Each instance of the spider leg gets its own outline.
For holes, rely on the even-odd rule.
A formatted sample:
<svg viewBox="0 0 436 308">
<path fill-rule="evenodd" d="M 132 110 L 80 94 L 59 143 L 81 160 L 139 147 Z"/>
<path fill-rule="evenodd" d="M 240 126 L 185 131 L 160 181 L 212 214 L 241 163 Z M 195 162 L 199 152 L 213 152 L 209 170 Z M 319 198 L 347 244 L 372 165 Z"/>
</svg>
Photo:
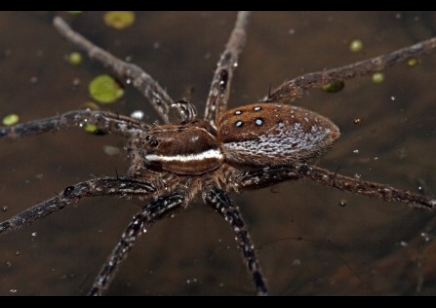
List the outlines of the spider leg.
<svg viewBox="0 0 436 308">
<path fill-rule="evenodd" d="M 234 70 L 237 66 L 238 62 L 238 57 L 241 52 L 246 39 L 246 27 L 248 22 L 249 12 L 242 11 L 238 13 L 234 28 L 230 36 L 225 49 L 221 56 L 214 74 L 206 105 L 204 119 L 210 123 L 214 128 L 218 116 L 226 110 L 230 91 L 230 87 Z"/>
<path fill-rule="evenodd" d="M 56 29 L 66 38 L 72 43 L 85 50 L 90 58 L 98 61 L 105 66 L 110 68 L 121 78 L 125 79 L 127 83 L 131 83 L 136 88 L 146 97 L 166 124 L 169 124 L 168 113 L 173 102 L 173 101 L 164 89 L 149 75 L 144 71 L 139 66 L 125 62 L 97 46 L 70 28 L 70 27 L 62 18 L 58 16 L 54 18 L 53 23 Z"/>
<path fill-rule="evenodd" d="M 6 233 L 20 228 L 30 224 L 37 220 L 42 218 L 67 206 L 78 202 L 83 197 L 109 196 L 109 195 L 127 198 L 136 197 L 142 199 L 152 196 L 157 190 L 155 186 L 149 182 L 140 180 L 125 178 L 115 178 L 103 177 L 82 182 L 69 186 L 56 196 L 50 199 L 40 203 L 20 213 L 5 221 L 0 223 L 0 234 Z"/>
<path fill-rule="evenodd" d="M 298 166 L 298 173 L 315 181 L 324 185 L 333 187 L 343 191 L 348 191 L 356 194 L 383 199 L 384 201 L 395 202 L 404 202 L 411 203 L 411 206 L 418 208 L 423 208 L 431 210 L 436 210 L 436 199 L 423 195 L 418 194 L 405 190 L 401 190 L 391 186 L 362 180 L 347 176 L 341 175 L 331 171 L 315 166 L 309 166 L 305 164 Z"/>
<path fill-rule="evenodd" d="M 303 164 L 296 165 L 269 167 L 260 170 L 241 172 L 235 176 L 235 182 L 240 181 L 240 184 L 235 188 L 246 189 L 253 189 L 265 187 L 281 182 L 306 177 L 324 185 L 333 187 L 342 191 L 346 191 L 361 195 L 382 199 L 391 202 L 405 202 L 409 203 L 416 208 L 423 208 L 432 210 L 436 210 L 436 199 L 434 198 L 399 189 L 388 185 L 365 181 L 351 177 L 338 174 L 334 172 L 315 166 L 311 166 Z"/>
<path fill-rule="evenodd" d="M 222 190 L 213 186 L 208 186 L 203 192 L 203 198 L 204 202 L 215 210 L 224 217 L 225 220 L 229 223 L 236 235 L 237 244 L 242 253 L 244 262 L 253 279 L 256 289 L 258 295 L 267 295 L 268 293 L 264 279 L 260 269 L 259 263 L 255 254 L 255 249 L 238 208 L 233 203 L 226 193 Z"/>
<path fill-rule="evenodd" d="M 96 278 L 92 287 L 88 295 L 94 296 L 101 295 L 104 290 L 107 289 L 120 265 L 126 258 L 128 254 L 136 242 L 139 236 L 146 232 L 147 230 L 153 223 L 171 213 L 175 210 L 181 208 L 185 203 L 185 194 L 178 192 L 174 192 L 158 198 L 149 203 L 137 214 L 133 218 L 124 231 L 120 239 Z"/>
<path fill-rule="evenodd" d="M 258 189 L 271 186 L 284 181 L 295 180 L 302 178 L 302 175 L 298 174 L 297 170 L 292 166 L 271 166 L 260 169 L 240 172 L 236 173 L 230 181 L 232 183 L 234 183 L 236 189 L 250 190 L 251 189 Z"/>
<path fill-rule="evenodd" d="M 30 136 L 77 126 L 82 126 L 88 124 L 94 124 L 99 128 L 124 137 L 131 137 L 148 130 L 150 126 L 140 121 L 127 117 L 103 111 L 78 110 L 76 111 L 71 111 L 58 116 L 19 124 L 9 127 L 0 127 L 0 138 L 15 139 Z"/>
<path fill-rule="evenodd" d="M 267 103 L 288 102 L 301 96 L 305 90 L 312 88 L 319 88 L 333 81 L 342 81 L 357 77 L 366 76 L 383 70 L 397 63 L 403 62 L 413 57 L 433 51 L 436 47 L 436 37 L 421 42 L 395 51 L 390 53 L 352 64 L 340 67 L 322 71 L 306 74 L 285 82 L 266 96 L 262 101 Z"/>
</svg>

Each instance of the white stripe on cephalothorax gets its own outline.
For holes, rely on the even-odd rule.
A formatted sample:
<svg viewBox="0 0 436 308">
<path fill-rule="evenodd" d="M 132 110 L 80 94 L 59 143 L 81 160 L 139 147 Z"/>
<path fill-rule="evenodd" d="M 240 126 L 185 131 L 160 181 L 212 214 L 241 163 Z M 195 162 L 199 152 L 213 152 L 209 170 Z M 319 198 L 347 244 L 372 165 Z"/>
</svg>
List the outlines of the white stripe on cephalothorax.
<svg viewBox="0 0 436 308">
<path fill-rule="evenodd" d="M 199 153 L 194 154 L 178 155 L 157 155 L 153 154 L 147 155 L 146 154 L 145 159 L 149 161 L 172 162 L 176 161 L 183 162 L 200 161 L 206 159 L 215 159 L 222 160 L 224 159 L 224 155 L 222 153 L 219 149 L 212 149 Z"/>
</svg>

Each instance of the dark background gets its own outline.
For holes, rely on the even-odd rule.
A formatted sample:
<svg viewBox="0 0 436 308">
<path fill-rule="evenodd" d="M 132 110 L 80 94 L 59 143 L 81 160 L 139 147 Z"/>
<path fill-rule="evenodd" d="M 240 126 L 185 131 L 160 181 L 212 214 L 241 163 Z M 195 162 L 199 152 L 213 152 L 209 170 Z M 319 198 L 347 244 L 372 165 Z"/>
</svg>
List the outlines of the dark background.
<svg viewBox="0 0 436 308">
<path fill-rule="evenodd" d="M 413 209 L 402 203 L 390 203 L 349 194 L 304 179 L 240 195 L 233 193 L 232 198 L 240 207 L 250 229 L 272 295 L 436 295 L 436 250 L 434 213 Z M 420 57 L 420 65 L 412 68 L 402 64 L 386 71 L 386 81 L 380 85 L 373 84 L 368 77 L 349 81 L 342 92 L 330 94 L 314 89 L 296 103 L 331 118 L 341 129 L 342 137 L 317 165 L 351 176 L 360 175 L 362 179 L 391 184 L 400 188 L 432 194 L 436 192 L 436 117 L 435 100 L 436 54 Z M 388 52 L 424 40 L 436 34 L 436 15 L 431 12 L 254 12 L 250 20 L 247 43 L 234 79 L 230 101 L 231 107 L 255 102 L 286 79 L 310 72 L 347 64 Z M 0 295 L 83 295 L 89 290 L 94 278 L 125 227 L 142 203 L 109 198 L 86 199 L 19 231 L 0 236 Z M 254 295 L 253 287 L 236 247 L 232 231 L 220 217 L 198 201 L 185 211 L 157 224 L 140 240 L 119 272 L 107 295 Z M 100 46 L 123 58 L 128 56 L 156 79 L 177 100 L 188 87 L 196 87 L 192 100 L 202 114 L 214 67 L 233 26 L 234 12 L 137 12 L 135 24 L 121 32 L 103 24 L 103 12 L 87 12 L 67 18 L 74 28 Z M 76 49 L 56 32 L 51 23 L 54 14 L 67 15 L 62 12 L 0 12 L 0 117 L 17 112 L 21 122 L 42 118 L 80 108 L 88 99 L 87 85 L 94 75 L 108 72 L 98 64 L 86 59 L 81 66 L 71 66 L 64 59 L 65 55 Z M 122 149 L 125 141 L 115 136 L 92 136 L 76 128 L 68 131 L 29 138 L 14 142 L 0 141 L 0 206 L 8 209 L 0 213 L 0 220 L 5 220 L 17 213 L 60 192 L 68 185 L 97 176 L 124 174 L 128 167 L 124 152 L 111 157 L 102 151 L 107 144 Z M 135 110 L 145 110 L 147 123 L 155 122 L 157 115 L 135 89 L 126 86 L 126 97 L 121 101 L 101 108 L 128 115 Z M 357 38 L 364 42 L 364 49 L 358 53 L 349 52 L 349 43 Z M 73 80 L 81 80 L 78 87 L 73 86 Z M 352 124 L 360 117 L 362 125 Z"/>
</svg>

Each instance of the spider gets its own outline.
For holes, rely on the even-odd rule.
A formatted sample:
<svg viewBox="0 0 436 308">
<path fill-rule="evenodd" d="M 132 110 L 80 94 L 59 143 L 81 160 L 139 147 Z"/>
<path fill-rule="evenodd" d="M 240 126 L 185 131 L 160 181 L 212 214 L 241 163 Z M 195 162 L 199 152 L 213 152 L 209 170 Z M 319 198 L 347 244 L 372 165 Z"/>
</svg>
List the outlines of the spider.
<svg viewBox="0 0 436 308">
<path fill-rule="evenodd" d="M 222 54 L 233 53 L 233 60 L 223 56 L 215 73 L 204 122 L 195 119 L 195 109 L 185 101 L 173 102 L 151 77 L 145 83 L 156 90 L 146 96 L 152 100 L 159 96 L 164 105 L 154 103 L 164 123 L 172 121 L 172 126 L 159 125 L 154 126 L 116 114 L 84 111 L 72 112 L 45 122 L 24 123 L 14 127 L 0 129 L 0 137 L 12 138 L 39 133 L 59 128 L 61 121 L 55 119 L 66 119 L 70 116 L 78 116 L 80 120 L 70 119 L 72 126 L 81 125 L 84 121 L 93 122 L 113 133 L 117 133 L 129 139 L 127 147 L 131 164 L 127 177 L 98 178 L 65 188 L 59 196 L 49 201 L 59 205 L 60 200 L 76 201 L 76 195 L 82 193 L 85 186 L 91 184 L 91 191 L 98 195 L 132 196 L 149 201 L 127 227 L 127 232 L 137 235 L 144 230 L 135 228 L 135 220 L 143 217 L 143 213 L 158 216 L 151 218 L 152 222 L 172 213 L 173 207 L 183 208 L 197 195 L 203 196 L 204 201 L 228 220 L 238 239 L 239 247 L 243 250 L 244 260 L 252 276 L 257 294 L 266 294 L 267 290 L 255 253 L 239 212 L 227 195 L 226 191 L 263 188 L 283 181 L 299 179 L 305 177 L 343 190 L 380 197 L 382 192 L 374 190 L 374 184 L 350 177 L 345 177 L 309 164 L 326 150 L 339 135 L 337 128 L 330 120 L 305 109 L 289 107 L 285 103 L 295 96 L 301 95 L 300 91 L 294 93 L 295 87 L 290 87 L 291 82 L 286 82 L 271 92 L 257 104 L 233 109 L 220 116 L 226 107 L 234 66 L 244 40 L 247 14 L 240 14 L 229 45 L 236 46 Z M 235 149 L 242 146 L 242 150 L 232 150 L 232 146 L 219 151 L 220 145 L 216 143 L 216 128 L 218 132 L 218 141 L 222 142 L 229 136 L 242 137 L 256 131 L 255 138 L 274 129 L 265 124 L 270 119 L 278 117 L 277 127 L 286 129 L 292 126 L 298 133 L 298 124 L 310 123 L 311 127 L 320 127 L 313 132 L 303 129 L 311 137 L 308 141 L 305 134 L 301 135 L 293 143 L 293 147 L 287 149 L 287 154 L 272 145 L 281 142 L 282 137 L 269 136 L 265 142 L 235 144 Z M 118 255 L 112 265 L 109 260 L 95 281 L 90 293 L 99 294 L 107 288 L 123 257 Z M 389 201 L 413 202 L 433 208 L 435 200 L 408 192 L 398 191 L 399 195 L 392 199 L 387 195 L 383 197 Z M 164 144 L 163 151 L 169 149 L 180 139 L 184 141 L 183 147 L 192 141 L 193 157 L 184 152 L 185 146 L 178 150 L 179 155 L 172 155 L 173 152 L 153 152 Z M 11 221 L 15 223 L 25 217 L 29 218 L 24 225 L 36 219 L 26 211 L 0 224 L 1 233 L 15 229 L 9 225 Z M 70 39 L 80 46 L 84 40 L 68 28 L 59 18 L 54 23 L 64 33 L 71 34 Z M 99 59 L 100 54 L 106 55 L 100 50 L 91 56 L 107 65 L 120 64 L 119 59 Z M 329 82 L 328 75 L 325 70 L 315 81 L 321 76 L 325 78 L 314 86 L 318 87 Z M 434 48 L 434 39 L 422 45 L 427 49 Z M 131 245 L 120 240 L 120 246 L 130 249 Z M 241 155 L 248 147 L 254 155 Z M 47 209 L 47 203 L 43 202 L 36 207 Z M 363 74 L 372 73 L 366 65 Z M 255 152 L 269 147 L 270 151 L 261 151 L 260 155 Z M 319 142 L 310 143 L 319 136 Z M 123 239 L 132 238 L 124 233 Z M 126 71 L 119 74 L 125 78 Z M 404 60 L 412 54 L 406 53 Z M 379 186 L 386 192 L 386 186 Z M 159 213 L 160 207 L 166 213 Z M 390 187 L 388 194 L 395 190 Z M 215 98 L 217 108 L 213 108 Z M 213 110 L 221 110 L 218 115 Z M 299 119 L 296 123 L 293 114 Z M 272 144 L 267 140 L 275 140 Z M 98 193 L 96 187 L 102 189 Z M 96 50 L 90 45 L 90 50 Z M 165 138 L 170 141 L 167 145 Z"/>
</svg>

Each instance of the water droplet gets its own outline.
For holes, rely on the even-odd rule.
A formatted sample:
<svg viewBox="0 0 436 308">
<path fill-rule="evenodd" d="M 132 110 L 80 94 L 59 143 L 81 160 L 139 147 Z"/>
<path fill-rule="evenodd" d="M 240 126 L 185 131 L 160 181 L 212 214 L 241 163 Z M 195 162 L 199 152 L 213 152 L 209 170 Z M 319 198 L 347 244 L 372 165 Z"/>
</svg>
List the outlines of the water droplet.
<svg viewBox="0 0 436 308">
<path fill-rule="evenodd" d="M 81 79 L 79 78 L 74 78 L 72 81 L 72 89 L 76 89 L 81 83 Z"/>
<path fill-rule="evenodd" d="M 144 117 L 144 111 L 140 110 L 135 110 L 137 111 L 133 111 L 130 115 L 130 117 L 131 117 L 138 120 L 142 120 Z"/>
<path fill-rule="evenodd" d="M 31 235 L 32 237 L 36 237 L 37 236 L 37 232 L 32 232 Z"/>
<path fill-rule="evenodd" d="M 105 145 L 103 148 L 104 153 L 110 156 L 116 155 L 120 153 L 120 149 L 116 147 L 108 145 Z"/>
<path fill-rule="evenodd" d="M 427 233 L 426 232 L 422 232 L 421 234 L 421 238 L 422 236 L 426 242 L 430 241 L 431 240 L 431 236 Z"/>
<path fill-rule="evenodd" d="M 360 125 L 362 123 L 362 119 L 360 118 L 356 118 L 353 120 L 353 124 L 358 125 Z"/>
<path fill-rule="evenodd" d="M 347 204 L 347 200 L 345 199 L 341 199 L 339 202 L 339 206 L 341 207 L 345 207 Z"/>
<path fill-rule="evenodd" d="M 358 154 L 360 152 L 358 151 L 360 150 L 357 149 L 353 150 L 354 155 L 355 154 Z"/>
<path fill-rule="evenodd" d="M 395 96 L 391 96 L 390 99 L 393 101 L 395 101 L 396 97 Z"/>
</svg>

